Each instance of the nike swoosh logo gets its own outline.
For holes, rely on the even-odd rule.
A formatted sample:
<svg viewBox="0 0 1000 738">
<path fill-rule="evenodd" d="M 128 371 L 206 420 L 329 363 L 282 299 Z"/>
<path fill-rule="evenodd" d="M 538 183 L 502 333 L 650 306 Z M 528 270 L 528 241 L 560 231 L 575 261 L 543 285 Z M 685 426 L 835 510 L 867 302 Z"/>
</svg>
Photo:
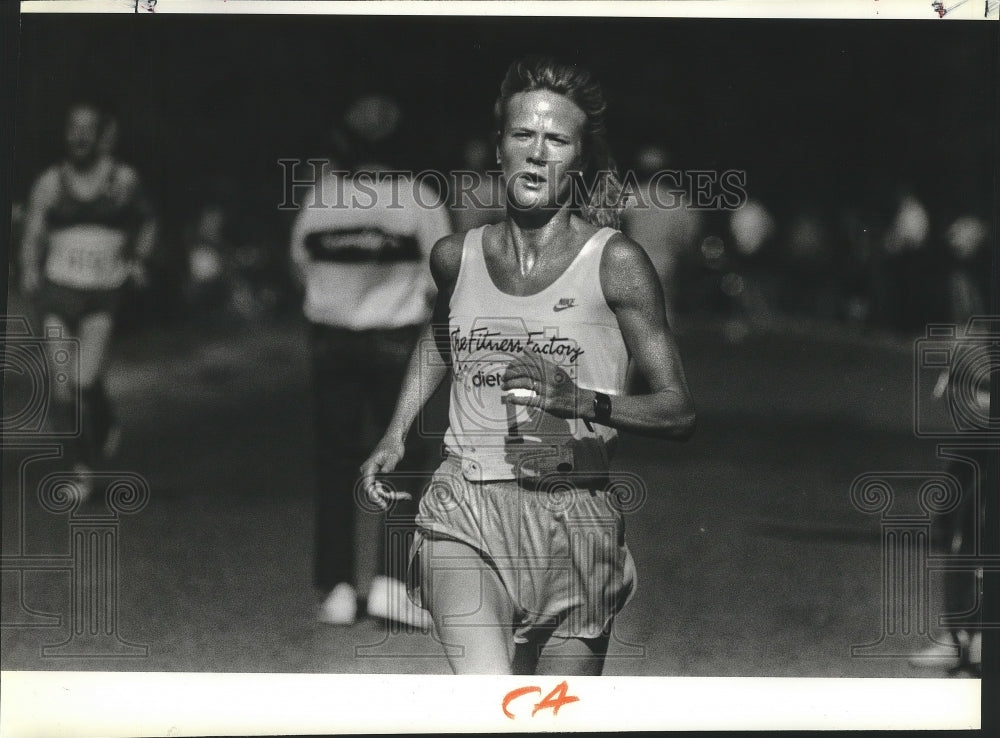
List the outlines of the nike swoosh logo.
<svg viewBox="0 0 1000 738">
<path fill-rule="evenodd" d="M 553 307 L 553 311 L 556 312 L 562 311 L 577 306 L 574 304 L 565 304 L 561 305 L 556 305 Z"/>
</svg>

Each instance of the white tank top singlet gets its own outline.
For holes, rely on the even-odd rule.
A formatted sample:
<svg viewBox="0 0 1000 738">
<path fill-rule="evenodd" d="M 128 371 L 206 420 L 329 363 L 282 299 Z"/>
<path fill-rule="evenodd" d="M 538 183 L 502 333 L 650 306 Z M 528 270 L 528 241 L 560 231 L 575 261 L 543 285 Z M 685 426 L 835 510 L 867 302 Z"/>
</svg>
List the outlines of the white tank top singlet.
<svg viewBox="0 0 1000 738">
<path fill-rule="evenodd" d="M 137 229 L 142 218 L 135 194 L 122 191 L 118 185 L 119 165 L 113 162 L 109 166 L 96 196 L 88 200 L 80 199 L 69 184 L 68 165 L 59 168 L 59 192 L 55 202 L 46 213 L 49 235 L 45 269 L 46 278 L 51 282 L 59 285 L 81 289 L 113 289 L 122 286 L 129 277 L 129 266 L 125 257 L 125 251 L 131 233 Z"/>
<path fill-rule="evenodd" d="M 606 475 L 617 431 L 594 422 L 591 430 L 581 418 L 562 419 L 536 408 L 503 404 L 501 386 L 506 364 L 519 355 L 556 364 L 581 388 L 618 396 L 623 392 L 629 356 L 615 315 L 606 302 L 600 282 L 600 264 L 604 246 L 617 231 L 604 227 L 589 239 L 568 268 L 550 286 L 531 296 L 513 296 L 498 290 L 488 272 L 483 249 L 483 226 L 466 233 L 460 270 L 451 298 L 449 326 L 453 381 L 445 448 L 462 461 L 463 474 L 472 481 L 540 478 L 555 474 L 586 481 Z"/>
</svg>

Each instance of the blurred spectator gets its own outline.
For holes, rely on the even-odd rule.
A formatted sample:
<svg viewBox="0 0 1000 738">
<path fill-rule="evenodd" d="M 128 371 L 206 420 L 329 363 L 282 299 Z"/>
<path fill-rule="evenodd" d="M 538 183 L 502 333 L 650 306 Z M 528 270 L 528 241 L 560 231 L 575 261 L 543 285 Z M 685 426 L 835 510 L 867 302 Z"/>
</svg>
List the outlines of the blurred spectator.
<svg viewBox="0 0 1000 738">
<path fill-rule="evenodd" d="M 984 316 L 987 310 L 990 268 L 986 247 L 989 228 L 984 220 L 974 215 L 963 215 L 954 220 L 945 231 L 947 262 L 942 274 L 946 282 L 948 320 L 956 324 L 960 332 L 972 316 Z M 996 490 L 997 449 L 980 448 L 966 451 L 975 466 L 954 459 L 946 470 L 961 482 L 961 501 L 957 508 L 936 521 L 938 545 L 947 555 L 975 557 L 978 553 L 986 514 L 985 503 L 989 494 Z M 953 668 L 965 667 L 977 674 L 981 672 L 982 648 L 982 630 L 980 604 L 983 600 L 984 572 L 981 567 L 973 571 L 963 570 L 945 571 L 944 610 L 953 616 L 949 634 L 952 642 L 959 647 L 959 656 L 945 660 L 944 664 Z M 971 393 L 945 373 L 940 400 L 947 402 L 974 402 L 978 417 L 988 417 L 990 412 L 990 372 L 979 372 L 978 384 Z M 939 647 L 932 647 L 914 659 L 917 663 L 932 664 L 944 651 Z M 956 612 L 965 616 L 955 619 Z"/>
<path fill-rule="evenodd" d="M 677 259 L 678 306 L 682 312 L 727 318 L 726 334 L 735 339 L 755 324 L 765 324 L 775 318 L 796 317 L 826 322 L 841 321 L 909 334 L 922 331 L 926 323 L 950 320 L 961 323 L 967 315 L 986 312 L 988 299 L 988 224 L 980 217 L 968 214 L 956 218 L 938 232 L 921 200 L 909 189 L 884 187 L 891 199 L 871 195 L 843 208 L 833 220 L 821 200 L 792 208 L 785 224 L 758 200 L 751 199 L 733 213 L 702 212 L 699 247 L 680 252 L 686 259 Z M 939 241 L 931 237 L 940 231 Z"/>
<path fill-rule="evenodd" d="M 466 231 L 484 225 L 500 222 L 505 216 L 504 194 L 498 171 L 488 171 L 493 152 L 492 148 L 486 140 L 481 138 L 472 138 L 463 145 L 463 170 L 455 174 L 454 184 L 456 188 L 452 198 L 452 218 L 456 232 Z"/>
<path fill-rule="evenodd" d="M 842 299 L 839 316 L 849 323 L 860 326 L 868 324 L 871 310 L 871 299 L 867 277 L 873 256 L 875 245 L 875 227 L 870 218 L 859 207 L 850 207 L 842 213 L 837 231 L 839 244 L 842 244 L 837 261 L 837 272 Z"/>
<path fill-rule="evenodd" d="M 225 232 L 226 216 L 224 209 L 219 205 L 211 204 L 203 207 L 187 237 L 188 264 L 187 305 L 191 314 L 204 319 L 226 311 L 230 298 L 230 265 L 227 258 L 229 248 Z"/>
<path fill-rule="evenodd" d="M 783 281 L 779 303 L 781 310 L 788 315 L 823 320 L 832 320 L 837 316 L 838 290 L 837 278 L 834 272 L 834 253 L 829 230 L 824 220 L 818 213 L 806 212 L 795 217 L 788 228 L 782 243 L 783 251 L 782 277 Z"/>
<path fill-rule="evenodd" d="M 995 444 L 974 446 L 961 451 L 962 460 L 953 457 L 947 466 L 947 473 L 960 482 L 961 496 L 958 506 L 935 520 L 934 546 L 945 555 L 973 558 L 981 553 L 987 498 L 996 491 L 997 451 Z M 944 613 L 949 616 L 948 643 L 936 643 L 910 659 L 912 664 L 956 670 L 965 668 L 981 676 L 982 648 L 982 605 L 984 592 L 984 569 L 948 569 L 944 573 Z M 962 215 L 946 228 L 947 263 L 937 278 L 945 280 L 948 317 L 962 336 L 970 318 L 986 315 L 990 268 L 985 247 L 988 235 L 987 223 L 975 215 Z M 933 393 L 938 402 L 966 404 L 965 412 L 974 417 L 990 418 L 990 381 L 997 362 L 990 357 L 985 342 L 969 342 L 962 350 L 983 352 L 954 358 L 955 365 L 992 367 L 993 371 L 965 372 L 963 376 L 952 376 L 951 367 L 944 369 Z M 996 331 L 1000 324 L 993 318 L 991 330 Z"/>
<path fill-rule="evenodd" d="M 927 304 L 926 280 L 931 276 L 928 272 L 930 219 L 926 208 L 914 193 L 905 188 L 900 193 L 895 204 L 895 211 L 881 240 L 873 254 L 870 289 L 871 299 L 871 320 L 877 326 L 899 331 L 910 332 L 926 324 Z"/>
<path fill-rule="evenodd" d="M 702 217 L 699 211 L 691 208 L 689 199 L 676 190 L 677 181 L 669 177 L 653 177 L 659 172 L 665 171 L 669 164 L 669 157 L 664 147 L 654 143 L 639 150 L 636 159 L 636 171 L 639 181 L 638 201 L 624 211 L 622 218 L 622 230 L 646 250 L 660 278 L 664 291 L 668 321 L 674 324 L 676 315 L 679 269 L 682 259 L 695 248 L 702 230 Z"/>
<path fill-rule="evenodd" d="M 290 236 L 292 261 L 305 289 L 304 312 L 309 321 L 317 429 L 317 472 L 314 580 L 325 596 L 318 617 L 331 625 L 354 623 L 359 599 L 367 599 L 368 614 L 428 628 L 429 616 L 411 603 L 402 580 L 406 559 L 378 561 L 388 553 L 405 557 L 409 542 L 400 542 L 387 553 L 385 518 L 367 510 L 360 513 L 354 495 L 359 468 L 389 424 L 408 362 L 422 326 L 429 320 L 434 288 L 428 264 L 431 247 L 451 230 L 448 215 L 433 192 L 409 178 L 378 176 L 387 172 L 383 154 L 400 118 L 398 107 L 389 99 L 372 95 L 355 102 L 346 115 L 350 145 L 333 155 L 352 172 L 348 177 L 329 169 L 303 201 Z M 393 509 L 394 534 L 398 535 L 401 512 Z"/>
<path fill-rule="evenodd" d="M 730 317 L 733 311 L 733 301 L 722 289 L 723 278 L 735 269 L 733 248 L 720 234 L 728 234 L 728 224 L 721 220 L 718 214 L 710 214 L 705 220 L 705 235 L 687 257 L 678 261 L 678 277 L 676 281 L 675 309 L 678 313 L 688 315 L 703 315 L 715 317 Z"/>
<path fill-rule="evenodd" d="M 770 323 L 774 319 L 780 276 L 775 267 L 773 250 L 777 227 L 776 220 L 759 200 L 749 199 L 742 208 L 732 212 L 728 219 L 734 254 L 732 269 L 722 277 L 721 290 L 734 301 L 735 318 L 752 326 Z"/>
<path fill-rule="evenodd" d="M 914 194 L 907 192 L 901 196 L 895 216 L 885 237 L 885 250 L 891 254 L 898 254 L 921 249 L 926 243 L 929 230 L 929 216 L 924 206 Z"/>
<path fill-rule="evenodd" d="M 274 311 L 291 292 L 290 277 L 284 248 L 280 252 L 271 245 L 278 237 L 271 237 L 260 217 L 249 211 L 250 206 L 238 198 L 234 183 L 225 178 L 219 178 L 211 183 L 211 194 L 206 198 L 195 219 L 185 230 L 186 261 L 185 298 L 188 314 L 200 320 L 215 320 L 227 322 L 233 319 L 251 321 Z"/>
<path fill-rule="evenodd" d="M 986 314 L 988 308 L 988 298 L 990 266 L 986 247 L 988 230 L 986 221 L 974 215 L 962 215 L 949 225 L 944 236 L 947 249 L 947 266 L 945 272 L 948 313 L 948 320 L 957 323 L 964 323 L 970 316 Z"/>
</svg>

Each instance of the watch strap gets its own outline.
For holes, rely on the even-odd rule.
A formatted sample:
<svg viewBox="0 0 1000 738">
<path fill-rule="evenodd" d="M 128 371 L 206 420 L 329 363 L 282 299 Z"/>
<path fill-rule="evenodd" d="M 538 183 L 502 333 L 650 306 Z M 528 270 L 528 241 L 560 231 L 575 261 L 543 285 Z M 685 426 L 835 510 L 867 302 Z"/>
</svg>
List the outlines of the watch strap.
<svg viewBox="0 0 1000 738">
<path fill-rule="evenodd" d="M 594 401 L 594 413 L 596 421 L 604 425 L 610 425 L 612 405 L 610 396 L 604 393 L 599 392 L 595 392 Z"/>
</svg>

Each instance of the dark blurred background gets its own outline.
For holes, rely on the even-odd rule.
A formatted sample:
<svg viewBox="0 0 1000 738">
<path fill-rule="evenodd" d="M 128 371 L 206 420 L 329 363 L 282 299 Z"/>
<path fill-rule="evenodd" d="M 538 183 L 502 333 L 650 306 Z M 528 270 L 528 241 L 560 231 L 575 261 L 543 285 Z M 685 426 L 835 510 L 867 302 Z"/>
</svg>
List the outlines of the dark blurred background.
<svg viewBox="0 0 1000 738">
<path fill-rule="evenodd" d="M 985 299 L 995 221 L 994 185 L 997 113 L 996 32 L 990 23 L 624 19 L 395 18 L 260 16 L 24 16 L 22 20 L 14 194 L 22 204 L 33 178 L 60 155 L 64 107 L 80 97 L 95 97 L 113 110 L 119 121 L 118 155 L 139 168 L 163 221 L 152 286 L 129 316 L 158 321 L 183 316 L 190 247 L 207 206 L 224 212 L 225 238 L 246 251 L 245 264 L 269 275 L 268 307 L 296 303 L 290 281 L 282 278 L 290 214 L 278 211 L 284 179 L 277 159 L 325 155 L 328 128 L 360 94 L 391 96 L 403 110 L 393 166 L 415 170 L 461 168 L 463 146 L 471 137 L 491 135 L 491 107 L 506 65 L 521 53 L 542 50 L 594 67 L 610 98 L 610 135 L 621 166 L 632 167 L 642 147 L 660 146 L 671 169 L 746 170 L 748 195 L 761 207 L 766 228 L 750 216 L 753 246 L 742 250 L 734 241 L 731 213 L 705 212 L 679 258 L 677 309 L 680 316 L 715 315 L 758 321 L 789 314 L 893 331 L 920 332 L 927 321 L 959 319 L 989 306 L 958 305 L 970 291 Z M 955 287 L 950 274 L 957 269 L 969 285 Z"/>
<path fill-rule="evenodd" d="M 149 659 L 80 662 L 40 657 L 42 646 L 60 641 L 53 628 L 5 627 L 0 631 L 4 668 L 446 673 L 437 643 L 425 638 L 405 642 L 407 660 L 358 655 L 357 646 L 384 642 L 375 622 L 336 631 L 316 622 L 310 576 L 314 447 L 306 325 L 288 263 L 290 212 L 279 210 L 285 182 L 277 160 L 330 155 L 330 131 L 360 95 L 392 97 L 401 110 L 392 167 L 446 171 L 469 165 L 469 140 L 491 137 L 493 102 L 509 61 L 528 51 L 555 53 L 593 66 L 608 91 L 612 148 L 626 169 L 743 170 L 750 200 L 741 210 L 667 211 L 662 219 L 626 223 L 670 284 L 682 353 L 699 414 L 699 434 L 682 447 L 624 434 L 616 465 L 649 480 L 649 505 L 628 522 L 643 585 L 623 616 L 608 673 L 697 676 L 944 676 L 944 670 L 915 671 L 904 658 L 854 658 L 851 645 L 872 643 L 884 629 L 884 522 L 852 504 L 848 491 L 862 473 L 943 467 L 932 440 L 914 437 L 914 418 L 926 410 L 945 428 L 949 409 L 929 396 L 940 369 L 915 377 L 914 353 L 927 322 L 958 321 L 988 309 L 997 232 L 998 40 L 996 23 L 642 19 L 381 18 L 202 15 L 103 16 L 27 15 L 22 18 L 14 179 L 15 233 L 32 180 L 61 156 L 64 109 L 78 98 L 98 98 L 118 119 L 117 155 L 138 169 L 160 216 L 161 232 L 148 289 L 134 292 L 123 309 L 107 382 L 126 426 L 116 469 L 134 469 L 151 483 L 150 507 L 121 525 L 121 632 L 132 642 L 151 645 Z M 4 449 L 4 553 L 64 551 L 65 520 L 39 507 L 28 493 L 57 463 L 14 446 Z M 5 604 L 24 602 L 36 613 L 70 613 L 68 581 L 59 573 L 33 573 Z M 4 371 L 8 407 L 24 408 L 33 390 L 25 376 Z M 12 257 L 10 315 L 32 312 L 16 288 L 18 264 Z M 904 511 L 916 510 L 917 483 L 897 494 Z M 647 656 L 632 659 L 628 644 L 641 644 Z"/>
</svg>

